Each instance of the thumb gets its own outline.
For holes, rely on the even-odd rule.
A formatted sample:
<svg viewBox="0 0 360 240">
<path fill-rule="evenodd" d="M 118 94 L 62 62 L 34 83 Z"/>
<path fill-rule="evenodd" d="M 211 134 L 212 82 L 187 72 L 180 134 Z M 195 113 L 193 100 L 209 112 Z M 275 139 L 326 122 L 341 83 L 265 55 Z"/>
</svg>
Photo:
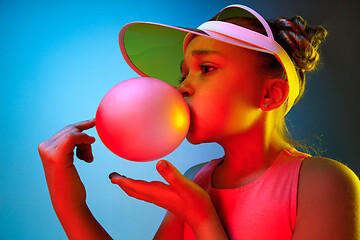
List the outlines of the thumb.
<svg viewBox="0 0 360 240">
<path fill-rule="evenodd" d="M 189 193 L 189 191 L 194 183 L 184 176 L 169 162 L 165 160 L 160 160 L 157 164 L 156 166 L 157 170 L 161 176 L 165 179 L 165 181 L 169 183 L 172 188 L 180 194 Z"/>
<path fill-rule="evenodd" d="M 84 160 L 84 161 L 89 163 L 93 161 L 94 158 L 92 152 L 92 148 L 90 144 L 78 144 L 76 150 L 76 154 L 79 159 Z"/>
</svg>

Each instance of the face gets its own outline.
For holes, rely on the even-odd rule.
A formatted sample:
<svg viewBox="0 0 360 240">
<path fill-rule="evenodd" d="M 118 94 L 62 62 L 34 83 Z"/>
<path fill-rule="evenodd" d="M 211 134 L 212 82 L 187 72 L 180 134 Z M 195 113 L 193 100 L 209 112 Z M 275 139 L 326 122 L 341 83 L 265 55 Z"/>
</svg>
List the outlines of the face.
<svg viewBox="0 0 360 240">
<path fill-rule="evenodd" d="M 188 141 L 194 144 L 209 142 L 220 142 L 236 134 L 244 134 L 256 126 L 256 123 L 261 114 L 260 104 L 263 93 L 263 81 L 261 76 L 256 71 L 259 59 L 259 57 L 250 50 L 245 49 L 204 37 L 198 36 L 191 41 L 186 51 L 185 57 L 182 67 L 182 72 L 183 80 L 177 89 L 182 93 L 190 107 L 191 117 L 191 123 L 189 132 L 187 137 Z"/>
</svg>

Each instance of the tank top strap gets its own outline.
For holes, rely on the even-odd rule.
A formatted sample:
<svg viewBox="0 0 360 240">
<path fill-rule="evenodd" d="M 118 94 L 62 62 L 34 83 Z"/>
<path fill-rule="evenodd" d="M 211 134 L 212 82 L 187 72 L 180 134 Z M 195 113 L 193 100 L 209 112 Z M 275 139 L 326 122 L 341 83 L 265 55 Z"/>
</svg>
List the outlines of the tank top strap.
<svg viewBox="0 0 360 240">
<path fill-rule="evenodd" d="M 220 159 L 214 159 L 209 162 L 203 166 L 200 170 L 196 175 L 193 180 L 196 183 L 201 187 L 207 191 L 211 188 L 212 180 L 212 174 L 215 168 L 218 164 L 222 162 L 223 158 L 218 158 Z"/>
</svg>

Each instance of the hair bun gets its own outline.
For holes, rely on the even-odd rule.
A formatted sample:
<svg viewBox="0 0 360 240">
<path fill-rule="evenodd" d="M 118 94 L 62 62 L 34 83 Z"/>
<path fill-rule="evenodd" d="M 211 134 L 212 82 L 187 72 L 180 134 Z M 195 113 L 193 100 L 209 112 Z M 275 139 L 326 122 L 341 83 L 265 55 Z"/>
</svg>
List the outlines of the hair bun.
<svg viewBox="0 0 360 240">
<path fill-rule="evenodd" d="M 273 31 L 275 40 L 278 42 L 293 59 L 297 66 L 301 69 L 305 71 L 309 71 L 314 69 L 319 59 L 318 48 L 319 44 L 324 41 L 327 34 L 327 31 L 321 26 L 317 27 L 313 27 L 309 26 L 303 18 L 299 16 L 296 16 L 290 19 L 284 18 L 279 18 L 274 21 L 272 25 L 275 31 Z"/>
</svg>

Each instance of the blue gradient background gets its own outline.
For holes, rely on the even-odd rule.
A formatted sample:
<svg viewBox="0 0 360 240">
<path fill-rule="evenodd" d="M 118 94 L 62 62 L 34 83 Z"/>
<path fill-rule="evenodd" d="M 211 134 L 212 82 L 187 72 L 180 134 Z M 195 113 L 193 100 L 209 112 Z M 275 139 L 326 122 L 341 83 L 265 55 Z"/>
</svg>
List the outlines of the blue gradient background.
<svg viewBox="0 0 360 240">
<path fill-rule="evenodd" d="M 337 160 L 349 166 L 359 175 L 360 169 L 357 151 L 359 140 L 359 74 L 358 63 L 360 38 L 356 15 L 360 9 L 358 0 L 345 0 L 338 4 L 333 1 L 289 1 L 281 0 L 235 1 L 195 0 L 173 1 L 100 1 L 0 1 L 0 76 L 1 84 L 0 105 L 1 113 L 0 124 L 0 239 L 67 239 L 52 208 L 40 159 L 37 152 L 38 144 L 66 125 L 93 117 L 101 99 L 110 88 L 120 81 L 137 75 L 130 69 L 122 58 L 118 45 L 118 32 L 123 25 L 132 21 L 150 21 L 189 27 L 196 27 L 214 15 L 218 10 L 232 3 L 241 3 L 254 8 L 266 18 L 301 15 L 314 25 L 322 24 L 331 32 L 322 49 L 322 63 L 320 68 L 309 76 L 307 88 L 304 98 L 288 115 L 295 136 L 325 149 L 323 155 Z M 96 159 L 92 164 L 76 161 L 76 165 L 87 190 L 88 203 L 94 215 L 115 239 L 151 239 L 162 219 L 165 211 L 155 206 L 128 197 L 108 180 L 108 174 L 114 170 L 131 177 L 149 180 L 161 180 L 155 169 L 156 162 L 136 163 L 120 159 L 105 148 L 97 136 L 96 130 L 87 131 L 98 139 L 92 148 Z M 166 158 L 182 172 L 193 165 L 222 155 L 222 151 L 216 144 L 191 145 L 185 141 L 180 147 Z M 317 141 L 318 135 L 323 140 Z"/>
</svg>

